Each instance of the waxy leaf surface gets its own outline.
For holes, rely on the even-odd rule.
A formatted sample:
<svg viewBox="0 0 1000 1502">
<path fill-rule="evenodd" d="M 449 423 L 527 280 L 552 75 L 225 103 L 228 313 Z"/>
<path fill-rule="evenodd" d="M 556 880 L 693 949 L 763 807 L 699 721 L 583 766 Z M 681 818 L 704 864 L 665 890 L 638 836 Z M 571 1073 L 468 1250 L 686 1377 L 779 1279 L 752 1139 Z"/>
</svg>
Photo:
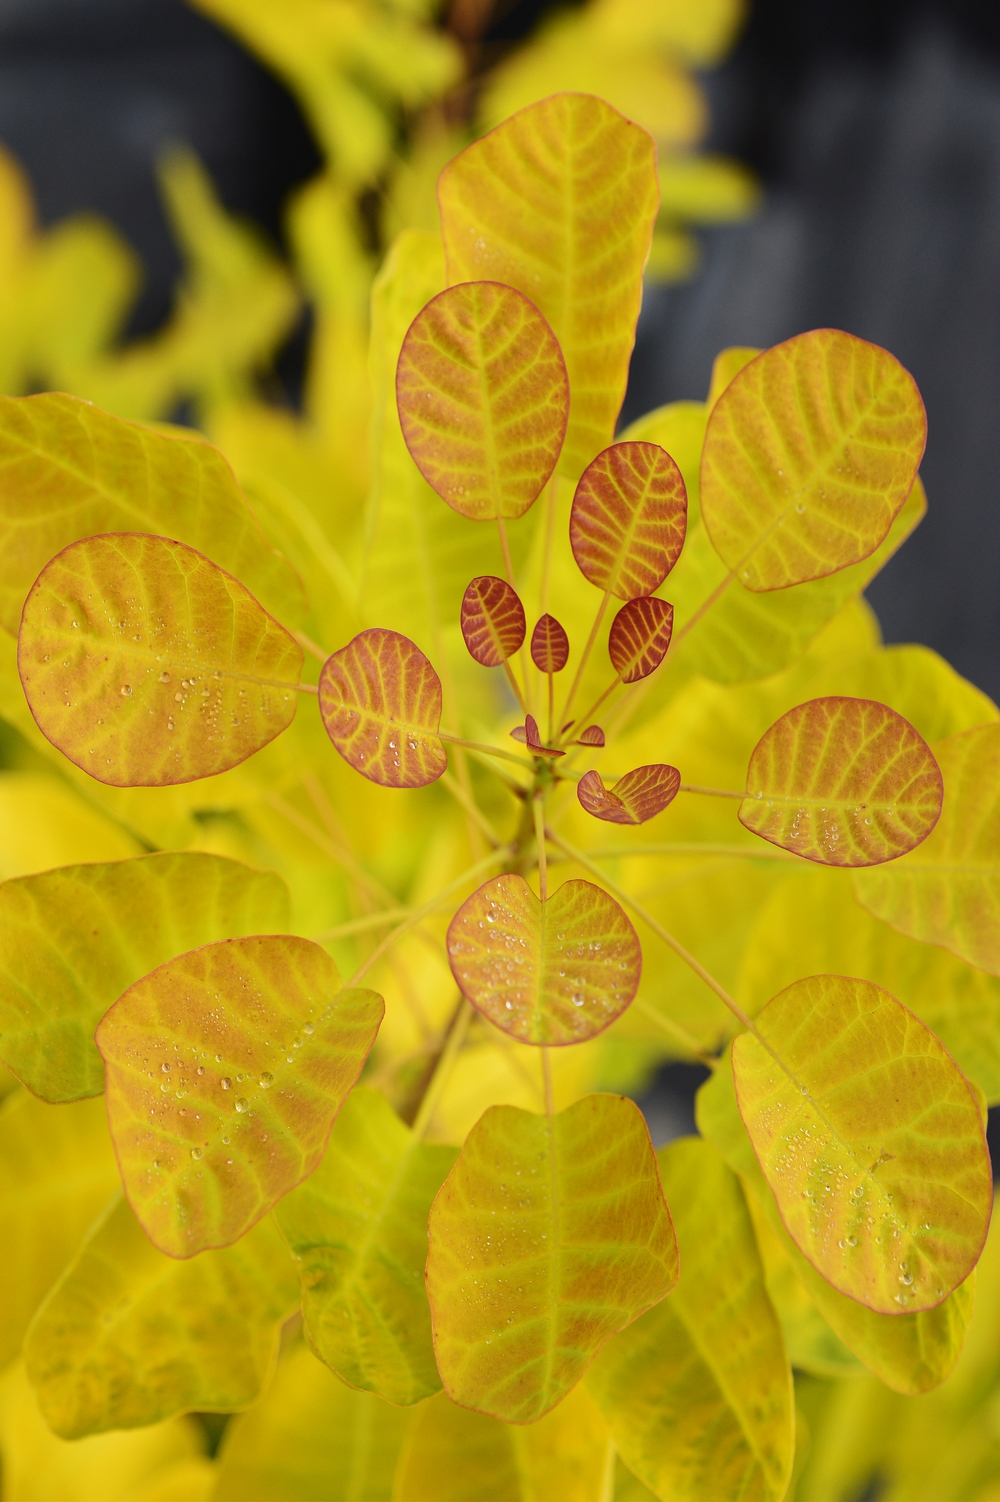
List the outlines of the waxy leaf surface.
<svg viewBox="0 0 1000 1502">
<path fill-rule="evenodd" d="M 800 335 L 763 353 L 738 372 L 719 397 L 710 414 L 701 466 L 701 505 L 706 527 L 718 554 L 750 591 L 772 590 L 823 577 L 867 557 L 880 545 L 914 485 L 926 438 L 926 417 L 918 389 L 910 374 L 885 350 L 838 330 L 822 329 Z"/>
<path fill-rule="evenodd" d="M 382 1019 L 382 998 L 367 990 L 344 990 L 334 963 L 316 943 L 290 936 L 259 936 L 214 943 L 172 960 L 133 985 L 106 1014 L 95 1035 L 107 1068 L 107 1114 L 128 1199 L 152 1242 L 169 1256 L 184 1257 L 234 1242 L 319 1164 L 337 1111 L 358 1076 Z"/>
<path fill-rule="evenodd" d="M 175 955 L 219 939 L 288 928 L 288 892 L 281 878 L 220 856 L 191 852 L 168 852 L 112 862 L 70 866 L 0 883 L 0 1057 L 35 1094 L 53 1103 L 75 1100 L 104 1091 L 104 1065 L 94 1041 L 94 1031 L 109 1006 L 134 982 Z"/>
<path fill-rule="evenodd" d="M 659 1496 L 682 1502 L 728 1498 L 780 1502 L 788 1485 L 794 1450 L 794 1408 L 791 1373 L 778 1321 L 768 1298 L 752 1225 L 738 1181 L 712 1146 L 697 1138 L 683 1138 L 658 1154 L 661 1178 L 676 1229 L 681 1272 L 673 1294 L 608 1343 L 587 1375 L 586 1383 L 611 1424 L 616 1447 L 629 1469 Z"/>
<path fill-rule="evenodd" d="M 943 788 L 940 769 L 925 741 L 903 717 L 885 705 L 870 700 L 831 696 L 796 706 L 767 730 L 753 751 L 747 773 L 746 796 L 739 806 L 740 823 L 763 838 L 812 861 L 835 866 L 868 866 L 891 860 L 918 845 L 932 831 L 941 811 Z"/>
<path fill-rule="evenodd" d="M 429 660 L 410 639 L 386 628 L 373 628 L 362 632 L 325 662 L 319 681 L 319 705 L 324 724 L 334 746 L 353 768 L 378 785 L 396 788 L 420 788 L 436 780 L 447 768 L 447 757 L 438 735 L 442 702 L 441 681 Z"/>
<path fill-rule="evenodd" d="M 410 453 L 427 482 L 455 511 L 472 520 L 519 517 L 531 507 L 555 467 L 565 434 L 569 408 L 569 389 L 565 364 L 555 335 L 534 304 L 521 291 L 494 281 L 468 281 L 442 292 L 424 307 L 406 334 L 397 366 L 396 391 L 401 428 Z"/>
<path fill-rule="evenodd" d="M 149 1241 L 126 1202 L 119 1197 L 97 1224 L 36 1315 L 25 1342 L 25 1361 L 43 1414 L 53 1431 L 68 1440 L 111 1429 L 147 1426 L 185 1410 L 230 1411 L 254 1401 L 270 1374 L 277 1354 L 280 1325 L 299 1302 L 297 1279 L 287 1245 L 272 1222 L 264 1220 L 233 1246 L 181 1262 L 166 1256 Z"/>
<path fill-rule="evenodd" d="M 897 864 L 880 872 L 856 873 L 854 880 L 857 897 L 870 912 L 916 940 L 942 946 L 989 973 L 1000 976 L 1000 724 L 991 723 L 939 741 L 933 747 L 944 781 L 945 794 L 941 818 L 926 841 Z"/>
<path fill-rule="evenodd" d="M 303 652 L 293 637 L 269 615 L 241 583 L 194 549 L 169 539 L 142 534 L 109 534 L 75 542 L 45 565 L 25 603 L 19 636 L 18 668 L 25 695 L 39 729 L 67 758 L 99 781 L 117 787 L 170 785 L 206 777 L 234 767 L 278 736 L 294 719 Z"/>
<path fill-rule="evenodd" d="M 624 394 L 641 296 L 641 280 L 658 204 L 655 146 L 650 136 L 600 99 L 584 94 L 558 94 L 520 111 L 453 159 L 440 175 L 438 195 L 449 283 L 489 278 L 516 288 L 532 300 L 550 324 L 565 358 L 571 393 L 569 423 L 558 469 L 574 481 L 597 452 L 610 443 Z"/>
<path fill-rule="evenodd" d="M 527 1423 L 547 1413 L 577 1382 L 605 1341 L 670 1292 L 677 1278 L 677 1246 L 645 1122 L 633 1102 L 613 1095 L 589 1095 L 551 1119 L 508 1106 L 492 1106 L 473 1128 L 430 1213 L 427 1278 L 438 1367 L 447 1393 L 456 1402 L 508 1422 Z"/>
<path fill-rule="evenodd" d="M 494 576 L 481 576 L 473 580 L 466 589 L 462 602 L 460 619 L 463 637 L 470 655 L 483 666 L 497 667 L 518 651 L 523 643 L 526 631 L 525 613 L 517 593 L 503 580 Z"/>
<path fill-rule="evenodd" d="M 662 763 L 636 768 L 626 774 L 610 789 L 606 789 L 599 773 L 595 771 L 586 772 L 577 785 L 578 799 L 583 808 L 597 818 L 618 824 L 635 825 L 641 824 L 663 811 L 672 801 L 680 787 L 680 772 L 675 768 Z"/>
<path fill-rule="evenodd" d="M 624 685 L 636 682 L 648 676 L 660 665 L 668 650 L 672 634 L 674 614 L 672 605 L 654 596 L 642 596 L 629 601 L 616 614 L 609 634 L 608 649 L 612 664 Z"/>
<path fill-rule="evenodd" d="M 277 1207 L 276 1217 L 300 1265 L 305 1329 L 313 1350 L 353 1387 L 370 1391 L 393 1403 L 407 1406 L 441 1389 L 432 1349 L 430 1316 L 422 1279 L 427 1252 L 427 1219 L 431 1203 L 457 1156 L 457 1148 L 419 1143 L 379 1092 L 360 1087 L 349 1096 L 336 1122 L 321 1166 Z"/>
<path fill-rule="evenodd" d="M 568 880 L 542 903 L 520 874 L 504 874 L 485 883 L 459 908 L 448 929 L 447 944 L 452 971 L 464 995 L 491 1022 L 520 1041 L 541 1046 L 576 1043 L 603 1031 L 630 1003 L 639 984 L 642 951 L 635 930 L 621 907 L 603 890 L 583 880 Z"/>
<path fill-rule="evenodd" d="M 887 992 L 867 981 L 836 976 L 817 976 L 794 983 L 772 999 L 756 1018 L 757 1035 L 742 1033 L 733 1046 L 733 1072 L 740 1113 L 789 1233 L 808 1260 L 837 1290 L 886 1315 L 933 1308 L 969 1275 L 982 1249 L 992 1207 L 992 1177 L 980 1110 L 970 1085 L 932 1032 Z"/>
<path fill-rule="evenodd" d="M 683 547 L 687 520 L 687 496 L 680 470 L 670 455 L 656 444 L 638 441 L 616 443 L 599 454 L 583 473 L 575 491 L 570 517 L 570 540 L 575 560 L 589 582 L 625 601 L 654 593 L 677 561 Z"/>
<path fill-rule="evenodd" d="M 530 653 L 534 664 L 541 672 L 548 673 L 560 672 L 565 666 L 569 655 L 569 641 L 566 631 L 555 617 L 547 613 L 541 616 L 533 630 L 530 645 Z"/>
</svg>

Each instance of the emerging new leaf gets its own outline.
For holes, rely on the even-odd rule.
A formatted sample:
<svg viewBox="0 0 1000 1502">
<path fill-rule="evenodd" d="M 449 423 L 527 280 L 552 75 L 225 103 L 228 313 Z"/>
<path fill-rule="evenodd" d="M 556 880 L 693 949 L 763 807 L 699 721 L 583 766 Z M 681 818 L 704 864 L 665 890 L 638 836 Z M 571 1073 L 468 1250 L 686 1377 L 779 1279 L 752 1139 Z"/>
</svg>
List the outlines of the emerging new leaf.
<svg viewBox="0 0 1000 1502">
<path fill-rule="evenodd" d="M 569 643 L 567 634 L 558 620 L 547 612 L 541 616 L 532 633 L 530 651 L 533 663 L 542 673 L 557 673 L 565 667 L 569 654 Z"/>
<path fill-rule="evenodd" d="M 598 725 L 592 725 L 583 729 L 578 738 L 577 744 L 602 748 L 605 744 L 605 733 Z"/>
<path fill-rule="evenodd" d="M 661 813 L 673 800 L 680 786 L 680 772 L 675 768 L 661 763 L 639 767 L 625 774 L 610 790 L 606 789 L 598 771 L 584 773 L 577 786 L 578 799 L 583 808 L 595 817 L 618 824 L 638 825 Z"/>
<path fill-rule="evenodd" d="M 170 1256 L 185 1257 L 236 1241 L 319 1164 L 335 1117 L 361 1069 L 382 1019 L 383 1000 L 370 990 L 344 990 L 333 961 L 318 945 L 293 936 L 256 937 L 217 942 L 176 958 L 137 982 L 112 1006 L 97 1029 L 96 1040 L 107 1067 L 107 1112 L 129 1202 L 153 1243 Z"/>
<path fill-rule="evenodd" d="M 602 1031 L 623 1012 L 636 994 L 641 970 L 641 950 L 635 930 L 621 907 L 601 889 L 583 880 L 568 880 L 542 904 L 521 875 L 505 874 L 484 883 L 459 909 L 448 928 L 447 947 L 453 975 L 466 998 L 498 1027 L 527 1044 L 560 1045 L 578 1042 Z"/>
<path fill-rule="evenodd" d="M 515 727 L 511 732 L 512 738 L 524 745 L 534 754 L 550 759 L 554 759 L 565 755 L 564 751 L 544 745 L 541 740 L 537 722 L 529 712 L 526 716 L 524 725 Z"/>
<path fill-rule="evenodd" d="M 519 517 L 530 508 L 554 469 L 565 436 L 569 405 L 569 390 L 565 364 L 555 335 L 537 308 L 523 293 L 494 281 L 469 281 L 442 292 L 424 307 L 405 336 L 397 367 L 396 394 L 402 432 L 411 455 L 430 486 L 456 511 L 473 520 Z"/>
<path fill-rule="evenodd" d="M 92 537 L 68 546 L 45 566 L 29 593 L 22 612 L 17 664 L 26 698 L 39 729 L 67 758 L 99 781 L 116 787 L 172 785 L 206 777 L 234 767 L 278 736 L 294 719 L 303 650 L 236 579 L 187 545 L 152 535 L 123 533 Z"/>
<path fill-rule="evenodd" d="M 447 769 L 447 757 L 438 735 L 443 694 L 439 677 L 429 660 L 409 638 L 383 627 L 361 631 L 348 645 L 331 655 L 323 666 L 319 682 L 319 707 L 327 733 L 337 750 L 353 768 L 378 785 L 395 788 L 418 788 L 433 782 Z"/>
<path fill-rule="evenodd" d="M 832 695 L 797 706 L 774 723 L 757 744 L 748 766 L 746 795 L 738 810 L 742 825 L 772 843 L 820 864 L 857 867 L 889 861 L 918 845 L 934 827 L 941 811 L 943 787 L 940 770 L 927 744 L 903 717 L 882 703 Z"/>
<path fill-rule="evenodd" d="M 672 634 L 674 614 L 672 605 L 654 596 L 642 596 L 630 601 L 617 612 L 611 627 L 608 646 L 612 664 L 624 684 L 636 682 L 648 676 L 660 665 L 668 650 Z"/>
<path fill-rule="evenodd" d="M 874 1310 L 889 1314 L 929 1309 L 939 1303 L 968 1276 L 982 1251 L 992 1207 L 992 1176 L 980 1109 L 970 1086 L 934 1034 L 890 994 L 870 982 L 836 976 L 817 976 L 796 982 L 773 998 L 756 1017 L 755 1034 L 742 1033 L 733 1045 L 733 1071 L 740 1112 L 787 1229 L 804 1255 L 836 1289 Z"/>
<path fill-rule="evenodd" d="M 518 651 L 523 643 L 526 631 L 525 612 L 516 591 L 502 579 L 489 575 L 476 578 L 467 587 L 461 605 L 461 629 L 469 654 L 481 665 L 489 667 L 499 666 Z"/>
<path fill-rule="evenodd" d="M 614 1095 L 588 1095 L 551 1119 L 505 1105 L 488 1109 L 470 1133 L 431 1210 L 426 1278 L 432 1313 L 435 1355 L 446 1391 L 454 1401 L 511 1423 L 530 1423 L 551 1409 L 579 1380 L 604 1341 L 670 1292 L 678 1277 L 676 1241 L 645 1122 L 633 1102 Z"/>
<path fill-rule="evenodd" d="M 687 494 L 680 470 L 668 453 L 653 442 L 628 441 L 614 444 L 598 455 L 583 473 L 575 491 L 570 517 L 570 540 L 575 560 L 589 582 L 625 601 L 654 593 L 673 567 L 683 549 L 687 518 Z"/>
<path fill-rule="evenodd" d="M 913 486 L 926 441 L 926 415 L 915 381 L 887 351 L 839 330 L 823 329 L 799 335 L 751 360 L 727 385 L 710 414 L 701 465 L 701 504 L 706 527 L 720 557 L 745 587 L 753 591 L 774 590 L 825 576 L 867 557 L 880 545 Z"/>
</svg>

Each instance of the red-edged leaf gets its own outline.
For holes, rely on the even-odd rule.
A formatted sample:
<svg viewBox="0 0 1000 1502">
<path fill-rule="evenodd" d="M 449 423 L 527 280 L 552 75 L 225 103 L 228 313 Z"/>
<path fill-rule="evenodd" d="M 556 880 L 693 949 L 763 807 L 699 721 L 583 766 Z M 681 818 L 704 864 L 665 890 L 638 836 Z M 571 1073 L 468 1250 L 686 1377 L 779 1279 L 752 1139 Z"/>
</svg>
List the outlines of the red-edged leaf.
<svg viewBox="0 0 1000 1502">
<path fill-rule="evenodd" d="M 625 441 L 605 449 L 585 470 L 576 489 L 571 511 L 570 538 L 575 559 L 588 581 L 624 600 L 651 594 L 659 587 L 679 557 L 686 533 L 687 501 L 685 485 L 678 466 L 666 451 L 651 442 Z"/>
<path fill-rule="evenodd" d="M 609 636 L 609 653 L 612 664 L 624 683 L 629 684 L 645 678 L 659 666 L 668 650 L 672 633 L 674 613 L 672 604 L 653 596 L 641 596 L 628 602 L 615 616 Z"/>
<path fill-rule="evenodd" d="M 452 287 L 432 299 L 415 319 L 404 340 L 397 368 L 397 405 L 406 446 L 428 483 L 460 514 L 475 520 L 520 516 L 531 506 L 554 469 L 563 443 L 569 411 L 569 386 L 559 341 L 534 303 L 514 288 L 492 281 L 469 281 Z"/>
<path fill-rule="evenodd" d="M 563 1046 L 602 1032 L 630 1004 L 638 986 L 641 967 L 640 942 L 626 914 L 606 892 L 583 880 L 568 880 L 542 904 L 521 876 L 507 873 L 484 884 L 462 905 L 449 926 L 447 944 L 452 971 L 464 995 L 488 1020 L 525 1043 Z"/>
<path fill-rule="evenodd" d="M 577 740 L 577 744 L 602 748 L 605 744 L 605 735 L 600 726 L 592 725 L 583 730 Z"/>
<path fill-rule="evenodd" d="M 461 608 L 461 629 L 467 647 L 472 657 L 480 664 L 489 667 L 498 666 L 520 649 L 526 633 L 525 612 L 516 591 L 503 580 L 495 576 L 481 576 L 472 580 L 465 592 Z"/>
<path fill-rule="evenodd" d="M 581 778 L 577 788 L 579 801 L 586 811 L 596 817 L 612 823 L 635 825 L 643 823 L 661 812 L 672 802 L 680 786 L 680 773 L 676 768 L 662 763 L 638 767 L 625 774 L 610 790 L 606 789 L 598 771 L 589 771 Z"/>
<path fill-rule="evenodd" d="M 531 637 L 530 650 L 533 663 L 543 673 L 553 673 L 561 671 L 565 667 L 569 653 L 569 642 L 565 630 L 556 618 L 549 614 L 544 614 L 537 623 Z"/>
<path fill-rule="evenodd" d="M 435 781 L 447 768 L 447 757 L 437 734 L 440 722 L 442 695 L 440 679 L 429 660 L 409 638 L 382 627 L 360 632 L 348 645 L 331 655 L 323 667 L 319 682 L 319 705 L 325 728 L 335 747 L 350 765 L 374 782 L 386 787 L 417 788 Z"/>
</svg>

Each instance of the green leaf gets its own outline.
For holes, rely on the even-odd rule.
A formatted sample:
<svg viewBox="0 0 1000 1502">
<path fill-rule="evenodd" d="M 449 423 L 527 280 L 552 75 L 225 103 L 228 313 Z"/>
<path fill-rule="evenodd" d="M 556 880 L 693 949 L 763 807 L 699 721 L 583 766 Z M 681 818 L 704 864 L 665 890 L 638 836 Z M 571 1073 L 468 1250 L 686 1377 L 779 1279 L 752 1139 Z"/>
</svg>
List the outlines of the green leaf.
<svg viewBox="0 0 1000 1502">
<path fill-rule="evenodd" d="M 464 593 L 461 609 L 461 630 L 467 649 L 474 660 L 487 667 L 499 666 L 521 648 L 526 632 L 526 620 L 523 606 L 515 591 L 503 580 L 494 576 L 481 576 L 472 580 Z"/>
<path fill-rule="evenodd" d="M 895 358 L 877 346 L 835 329 L 821 329 L 792 338 L 752 360 L 733 377 L 711 409 L 702 462 L 702 511 L 711 540 L 727 567 L 752 591 L 764 592 L 820 578 L 867 557 L 880 545 L 913 486 L 926 440 L 926 416 L 916 383 Z"/>
<path fill-rule="evenodd" d="M 782 1500 L 789 1482 L 794 1450 L 794 1410 L 791 1373 L 777 1319 L 768 1299 L 750 1217 L 738 1181 L 712 1147 L 694 1137 L 674 1142 L 658 1154 L 661 1175 L 676 1227 L 682 1274 L 672 1295 L 607 1344 L 588 1373 L 586 1383 L 611 1424 L 615 1445 L 628 1467 L 659 1496 L 680 1502 L 726 1497 Z"/>
<path fill-rule="evenodd" d="M 983 1248 L 992 1205 L 992 1175 L 979 1106 L 971 1088 L 937 1038 L 889 993 L 867 981 L 834 976 L 816 976 L 794 983 L 771 1000 L 756 1017 L 755 1034 L 742 1033 L 733 1044 L 733 1071 L 740 1113 L 789 1233 L 805 1256 L 836 1289 L 882 1313 L 933 1308 L 969 1276 Z"/>
<path fill-rule="evenodd" d="M 658 667 L 666 655 L 672 636 L 674 613 L 672 605 L 656 597 L 644 596 L 629 601 L 616 614 L 609 633 L 608 648 L 612 664 L 622 683 L 627 684 L 643 680 Z"/>
<path fill-rule="evenodd" d="M 542 903 L 520 875 L 506 873 L 483 884 L 459 908 L 448 929 L 447 944 L 452 971 L 464 995 L 491 1022 L 520 1041 L 540 1045 L 566 1045 L 594 1036 L 615 1020 L 630 1003 L 638 986 L 642 958 L 638 938 L 625 912 L 605 891 L 581 879 L 566 882 Z"/>
<path fill-rule="evenodd" d="M 469 281 L 440 293 L 421 310 L 404 339 L 397 369 L 396 390 L 401 427 L 410 454 L 430 485 L 457 513 L 474 520 L 519 517 L 531 507 L 555 468 L 566 432 L 570 396 L 565 364 L 554 333 L 531 301 L 515 288 L 492 281 Z"/>
<path fill-rule="evenodd" d="M 315 1172 L 280 1203 L 275 1214 L 300 1266 L 306 1334 L 315 1352 L 352 1387 L 370 1391 L 397 1405 L 409 1405 L 440 1390 L 441 1382 L 434 1362 L 429 1311 L 423 1284 L 423 1269 L 427 1254 L 427 1219 L 432 1201 L 457 1156 L 457 1148 L 419 1143 L 379 1092 L 359 1087 L 348 1097 L 335 1124 L 323 1160 Z"/>
<path fill-rule="evenodd" d="M 663 764 L 656 764 L 637 768 L 627 773 L 609 790 L 605 788 L 599 773 L 595 771 L 586 772 L 577 785 L 578 802 L 593 816 L 617 824 L 638 825 L 657 815 L 671 803 L 680 786 L 680 775 L 677 769 Z"/>
<path fill-rule="evenodd" d="M 1000 975 L 1000 724 L 991 723 L 938 742 L 933 747 L 944 779 L 945 795 L 942 815 L 935 830 L 923 845 L 885 872 L 856 874 L 855 893 L 868 910 L 902 932 L 927 944 L 937 944 L 994 975 Z"/>
<path fill-rule="evenodd" d="M 94 1029 L 113 1002 L 135 981 L 177 954 L 214 940 L 288 928 L 288 892 L 282 879 L 273 873 L 256 871 L 222 856 L 174 851 L 101 864 L 70 866 L 0 884 L 0 1056 L 19 1078 L 46 1101 L 66 1102 L 104 1091 L 104 1066 L 93 1039 Z"/>
<path fill-rule="evenodd" d="M 758 836 L 807 859 L 834 866 L 868 866 L 894 859 L 925 840 L 939 818 L 943 790 L 940 770 L 927 744 L 903 717 L 882 703 L 830 695 L 795 707 L 773 724 L 755 747 L 747 772 L 746 795 L 739 808 L 740 822 Z"/>
<path fill-rule="evenodd" d="M 319 1164 L 337 1111 L 360 1073 L 384 1012 L 381 997 L 367 990 L 344 990 L 334 963 L 318 945 L 297 937 L 255 937 L 213 943 L 170 961 L 130 987 L 106 1014 L 95 1036 L 107 1068 L 107 1115 L 129 1201 L 154 1245 L 171 1256 L 184 1257 L 234 1242 Z"/>
<path fill-rule="evenodd" d="M 107 1430 L 147 1426 L 189 1409 L 226 1412 L 246 1406 L 258 1396 L 275 1363 L 281 1323 L 297 1305 L 299 1296 L 294 1266 L 282 1237 L 270 1221 L 261 1222 L 234 1246 L 180 1262 L 153 1247 L 126 1202 L 118 1197 L 94 1228 L 37 1313 L 25 1341 L 25 1363 L 45 1419 L 56 1434 L 70 1440 Z"/>
<path fill-rule="evenodd" d="M 584 471 L 574 493 L 570 521 L 570 540 L 574 558 L 585 577 L 594 585 L 626 601 L 651 594 L 660 586 L 680 556 L 686 532 L 687 498 L 681 471 L 667 452 L 651 442 L 618 442 L 600 453 Z"/>
<path fill-rule="evenodd" d="M 570 419 L 558 470 L 573 480 L 611 439 L 624 394 L 641 294 L 641 279 L 659 199 L 653 138 L 601 100 L 587 94 L 558 94 L 524 109 L 458 155 L 440 175 L 439 202 L 450 284 L 487 278 L 515 287 L 532 300 L 550 324 L 564 355 L 570 383 Z"/>
<path fill-rule="evenodd" d="M 612 1095 L 589 1095 L 551 1119 L 503 1105 L 489 1108 L 474 1128 L 434 1203 L 430 1216 L 427 1276 L 437 1362 L 446 1391 L 455 1402 L 509 1422 L 528 1423 L 549 1411 L 576 1383 L 607 1339 L 669 1293 L 677 1278 L 676 1242 L 644 1120 L 632 1102 Z"/>
<path fill-rule="evenodd" d="M 46 564 L 25 602 L 19 638 L 18 668 L 25 695 L 39 729 L 68 759 L 99 781 L 114 786 L 160 786 L 196 780 L 232 768 L 277 737 L 293 720 L 304 653 L 292 636 L 265 611 L 241 583 L 185 544 L 143 534 L 114 534 L 75 542 Z"/>
</svg>

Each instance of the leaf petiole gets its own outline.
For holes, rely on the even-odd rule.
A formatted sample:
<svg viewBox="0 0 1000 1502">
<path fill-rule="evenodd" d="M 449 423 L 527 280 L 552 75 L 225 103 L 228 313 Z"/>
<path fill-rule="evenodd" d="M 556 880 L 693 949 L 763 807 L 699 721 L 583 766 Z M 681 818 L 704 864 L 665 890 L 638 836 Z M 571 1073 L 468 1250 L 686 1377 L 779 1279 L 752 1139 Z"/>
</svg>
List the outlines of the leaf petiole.
<svg viewBox="0 0 1000 1502">
<path fill-rule="evenodd" d="M 560 716 L 560 723 L 565 723 L 569 717 L 569 712 L 580 684 L 611 596 L 611 590 L 607 588 L 604 592 L 566 700 Z"/>
<path fill-rule="evenodd" d="M 715 788 L 707 786 L 681 783 L 679 791 L 688 793 L 733 799 L 743 801 L 747 796 L 746 792 Z"/>
<path fill-rule="evenodd" d="M 469 740 L 449 733 L 439 729 L 436 734 L 442 741 L 505 760 L 511 761 L 530 770 L 534 765 L 526 759 L 516 754 L 487 744 Z"/>
<path fill-rule="evenodd" d="M 442 1046 L 428 1078 L 413 1119 L 411 1128 L 414 1142 L 419 1141 L 425 1133 L 446 1086 L 454 1063 L 464 1044 L 474 1009 L 461 994 L 446 1030 Z"/>
</svg>

